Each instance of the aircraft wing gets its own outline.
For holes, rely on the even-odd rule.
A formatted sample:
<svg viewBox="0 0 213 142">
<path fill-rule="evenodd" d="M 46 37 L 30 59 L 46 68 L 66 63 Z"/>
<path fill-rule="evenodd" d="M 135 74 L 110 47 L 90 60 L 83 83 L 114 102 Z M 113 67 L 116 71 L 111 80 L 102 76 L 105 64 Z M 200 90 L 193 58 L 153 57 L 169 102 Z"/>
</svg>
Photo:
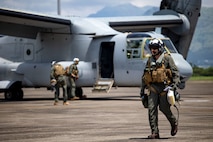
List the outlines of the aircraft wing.
<svg viewBox="0 0 213 142">
<path fill-rule="evenodd" d="M 80 34 L 88 34 L 88 35 L 92 33 L 96 36 L 111 35 L 116 34 L 116 31 L 125 32 L 137 32 L 154 30 L 157 27 L 172 27 L 180 25 L 184 23 L 183 21 L 177 13 L 173 13 L 167 10 L 158 14 L 151 16 L 143 16 L 121 17 L 115 17 L 93 18 L 84 18 L 85 20 L 79 18 L 71 17 L 68 18 L 64 17 L 44 15 L 14 10 L 5 9 L 0 7 L 0 34 L 5 35 L 16 36 L 28 38 L 36 38 L 38 32 L 45 33 L 71 34 L 73 33 Z"/>
<path fill-rule="evenodd" d="M 175 27 L 179 26 L 184 23 L 184 19 L 179 15 L 175 12 L 170 10 L 162 10 L 158 12 L 157 12 L 152 16 L 139 16 L 121 17 L 117 17 L 99 18 L 99 19 L 103 21 L 109 25 L 109 26 L 118 31 L 123 32 L 134 32 L 149 31 L 153 30 L 157 27 Z"/>
<path fill-rule="evenodd" d="M 61 33 L 66 34 L 71 33 L 71 21 L 68 19 L 63 18 L 63 19 L 58 17 L 54 17 L 38 14 L 33 14 L 20 11 L 11 10 L 7 9 L 0 8 L 0 33 L 2 34 L 16 36 L 24 37 L 29 38 L 36 38 L 37 33 L 40 32 L 48 32 Z"/>
</svg>

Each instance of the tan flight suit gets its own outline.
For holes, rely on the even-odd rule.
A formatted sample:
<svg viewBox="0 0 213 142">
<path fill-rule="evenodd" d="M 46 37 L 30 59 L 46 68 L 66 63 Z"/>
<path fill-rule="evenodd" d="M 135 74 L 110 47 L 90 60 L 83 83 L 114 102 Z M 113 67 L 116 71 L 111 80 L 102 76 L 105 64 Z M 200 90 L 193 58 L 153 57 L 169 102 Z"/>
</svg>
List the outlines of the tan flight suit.
<svg viewBox="0 0 213 142">
<path fill-rule="evenodd" d="M 144 73 L 151 68 L 155 69 L 162 66 L 163 63 L 165 67 L 165 68 L 170 69 L 172 74 L 170 75 L 172 76 L 170 81 L 168 84 L 166 81 L 162 82 L 150 82 L 148 85 L 145 83 L 144 74 L 142 80 L 141 95 L 145 94 L 144 93 L 144 89 L 146 88 L 150 89 L 150 93 L 148 96 L 148 106 L 149 120 L 150 126 L 152 133 L 158 134 L 159 133 L 158 124 L 158 105 L 160 110 L 160 112 L 161 110 L 168 120 L 170 122 L 171 126 L 176 124 L 177 123 L 177 119 L 175 117 L 172 113 L 170 109 L 170 105 L 167 100 L 167 97 L 166 92 L 162 91 L 169 85 L 173 85 L 174 87 L 174 89 L 179 82 L 180 82 L 179 77 L 179 73 L 177 68 L 171 56 L 167 54 L 162 53 L 160 57 L 159 57 L 157 61 L 152 57 L 148 60 Z M 155 64 L 155 66 L 150 66 L 153 64 Z"/>
</svg>

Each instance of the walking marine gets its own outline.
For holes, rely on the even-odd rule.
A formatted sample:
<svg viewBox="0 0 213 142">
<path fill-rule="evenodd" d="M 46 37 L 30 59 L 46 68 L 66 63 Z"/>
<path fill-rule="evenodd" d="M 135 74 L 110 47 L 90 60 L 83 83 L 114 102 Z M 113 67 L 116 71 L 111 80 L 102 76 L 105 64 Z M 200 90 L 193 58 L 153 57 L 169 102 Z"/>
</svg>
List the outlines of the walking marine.
<svg viewBox="0 0 213 142">
<path fill-rule="evenodd" d="M 171 126 L 171 134 L 172 136 L 176 135 L 176 134 L 178 130 L 178 121 L 174 115 L 173 114 L 170 108 L 171 104 L 167 101 L 167 91 L 164 89 L 169 87 L 173 90 L 177 90 L 176 89 L 180 81 L 179 76 L 179 72 L 172 58 L 168 53 L 164 51 L 164 43 L 159 39 L 153 39 L 149 41 L 149 46 L 152 56 L 148 59 L 144 73 L 142 77 L 142 85 L 140 94 L 142 99 L 143 104 L 145 108 L 148 108 L 149 122 L 151 130 L 151 135 L 148 136 L 149 139 L 156 139 L 160 138 L 158 126 L 158 105 L 161 112 L 165 115 L 169 122 Z M 148 90 L 148 94 L 145 93 L 145 90 Z"/>
<path fill-rule="evenodd" d="M 73 59 L 74 63 L 69 66 L 66 70 L 67 70 L 67 73 L 66 73 L 68 77 L 68 81 L 70 88 L 69 86 L 68 93 L 68 98 L 72 100 L 78 99 L 80 98 L 76 97 L 76 92 L 75 94 L 76 89 L 76 85 L 75 82 L 79 77 L 78 73 L 79 73 L 77 66 L 79 62 L 79 59 L 77 58 L 75 58 Z"/>
<path fill-rule="evenodd" d="M 63 105 L 68 105 L 69 103 L 67 101 L 67 87 L 66 80 L 65 71 L 63 67 L 59 64 L 55 62 L 52 63 L 52 64 L 50 76 L 51 81 L 51 85 L 55 87 L 55 100 L 54 105 L 58 105 L 59 98 L 60 92 L 60 87 L 62 87 L 63 91 Z"/>
</svg>

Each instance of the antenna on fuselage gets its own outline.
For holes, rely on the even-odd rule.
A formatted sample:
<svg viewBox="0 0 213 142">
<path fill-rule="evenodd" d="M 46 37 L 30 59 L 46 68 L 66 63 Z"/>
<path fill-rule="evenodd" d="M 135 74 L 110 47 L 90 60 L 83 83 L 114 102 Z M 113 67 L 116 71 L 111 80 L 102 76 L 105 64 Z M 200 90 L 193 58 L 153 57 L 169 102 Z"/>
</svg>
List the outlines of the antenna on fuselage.
<svg viewBox="0 0 213 142">
<path fill-rule="evenodd" d="M 60 15 L 61 15 L 61 11 L 60 0 L 57 0 L 57 14 Z"/>
</svg>

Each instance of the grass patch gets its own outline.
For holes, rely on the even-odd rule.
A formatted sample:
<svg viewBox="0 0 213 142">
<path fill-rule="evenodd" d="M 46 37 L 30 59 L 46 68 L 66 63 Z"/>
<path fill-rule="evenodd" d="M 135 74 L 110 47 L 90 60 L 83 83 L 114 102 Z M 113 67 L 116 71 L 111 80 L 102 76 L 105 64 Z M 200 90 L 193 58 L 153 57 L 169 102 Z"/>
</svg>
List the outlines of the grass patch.
<svg viewBox="0 0 213 142">
<path fill-rule="evenodd" d="M 195 81 L 213 81 L 213 76 L 193 76 L 188 80 Z"/>
</svg>

